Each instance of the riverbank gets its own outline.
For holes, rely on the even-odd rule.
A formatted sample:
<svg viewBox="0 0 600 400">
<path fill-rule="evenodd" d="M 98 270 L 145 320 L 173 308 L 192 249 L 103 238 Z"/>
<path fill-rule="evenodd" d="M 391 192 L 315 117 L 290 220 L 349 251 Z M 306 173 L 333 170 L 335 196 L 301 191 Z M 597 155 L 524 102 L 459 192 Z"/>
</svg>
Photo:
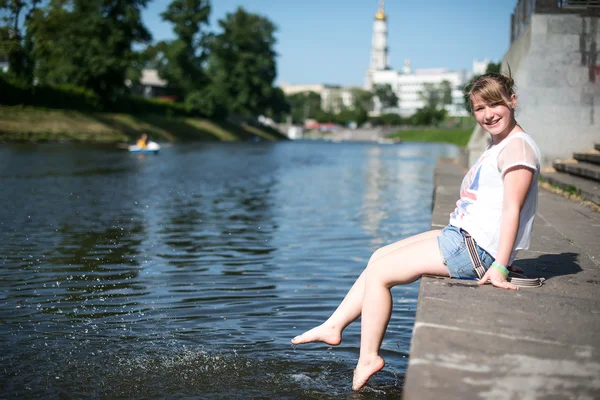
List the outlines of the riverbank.
<svg viewBox="0 0 600 400">
<path fill-rule="evenodd" d="M 466 146 L 473 131 L 472 128 L 465 129 L 465 128 L 458 129 L 414 129 L 398 131 L 387 137 L 390 139 L 394 139 L 403 141 L 422 142 L 450 143 L 462 147 Z"/>
<path fill-rule="evenodd" d="M 600 340 L 597 333 L 600 329 L 600 301 L 597 294 L 600 281 L 600 214 L 585 205 L 540 189 L 538 210 L 530 250 L 521 251 L 515 265 L 524 269 L 528 276 L 547 278 L 542 287 L 509 291 L 497 289 L 490 285 L 478 286 L 476 282 L 427 277 L 421 279 L 418 302 L 403 399 L 452 399 L 491 398 L 521 399 L 548 398 L 600 398 Z M 436 168 L 432 229 L 439 229 L 447 224 L 449 213 L 453 208 L 464 171 L 454 162 L 439 162 Z"/>
<path fill-rule="evenodd" d="M 283 135 L 272 128 L 213 121 L 209 119 L 180 117 L 167 117 L 152 115 L 145 116 L 113 113 L 88 113 L 70 110 L 48 109 L 15 106 L 17 107 L 0 106 L 0 142 L 34 142 L 57 141 L 83 142 L 128 143 L 144 133 L 148 134 L 153 140 L 167 142 L 194 140 L 216 141 L 263 140 L 270 141 L 288 139 Z"/>
</svg>

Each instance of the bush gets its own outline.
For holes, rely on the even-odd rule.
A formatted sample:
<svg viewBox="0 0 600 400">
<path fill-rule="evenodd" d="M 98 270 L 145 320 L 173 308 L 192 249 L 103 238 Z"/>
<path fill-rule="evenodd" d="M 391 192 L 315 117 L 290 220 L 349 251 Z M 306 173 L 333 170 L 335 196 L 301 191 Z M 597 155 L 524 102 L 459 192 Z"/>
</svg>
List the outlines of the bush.
<svg viewBox="0 0 600 400">
<path fill-rule="evenodd" d="M 86 112 L 111 112 L 135 114 L 151 114 L 165 116 L 205 116 L 198 109 L 188 110 L 183 104 L 147 99 L 140 96 L 122 95 L 112 99 L 103 99 L 91 90 L 76 86 L 70 85 L 51 86 L 47 85 L 37 85 L 31 86 L 12 80 L 4 74 L 0 74 L 0 105 L 21 105 L 57 109 L 68 109 Z"/>
<path fill-rule="evenodd" d="M 373 126 L 379 126 L 384 125 L 391 126 L 396 126 L 403 125 L 405 122 L 403 118 L 398 114 L 392 113 L 388 113 L 375 117 L 371 117 L 369 120 Z"/>
</svg>

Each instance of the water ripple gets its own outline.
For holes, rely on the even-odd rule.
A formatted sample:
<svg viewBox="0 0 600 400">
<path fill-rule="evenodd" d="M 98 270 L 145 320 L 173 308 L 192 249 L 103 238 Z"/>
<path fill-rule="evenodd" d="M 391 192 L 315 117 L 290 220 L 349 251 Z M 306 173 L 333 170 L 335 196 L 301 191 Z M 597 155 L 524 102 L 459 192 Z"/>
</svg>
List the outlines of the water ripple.
<svg viewBox="0 0 600 400">
<path fill-rule="evenodd" d="M 0 377 L 4 395 L 16 398 L 79 397 L 166 398 L 392 398 L 400 395 L 416 305 L 418 283 L 393 289 L 394 312 L 381 350 L 389 363 L 363 393 L 352 394 L 349 387 L 359 343 L 359 324 L 352 324 L 344 333 L 344 344 L 335 348 L 317 343 L 295 348 L 289 338 L 323 321 L 337 306 L 376 248 L 429 228 L 434 158 L 455 155 L 457 150 L 451 146 L 348 144 L 292 142 L 248 144 L 242 143 L 195 144 L 169 147 L 157 157 L 136 157 L 128 153 L 85 146 L 1 146 L 3 194 L 0 200 L 0 338 L 0 355 L 4 372 Z"/>
</svg>

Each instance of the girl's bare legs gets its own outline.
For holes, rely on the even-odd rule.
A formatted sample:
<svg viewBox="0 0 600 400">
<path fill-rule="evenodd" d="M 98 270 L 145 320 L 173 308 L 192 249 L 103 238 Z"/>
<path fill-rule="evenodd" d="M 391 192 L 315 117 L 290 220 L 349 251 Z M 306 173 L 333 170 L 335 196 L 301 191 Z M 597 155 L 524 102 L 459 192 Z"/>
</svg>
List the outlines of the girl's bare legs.
<svg viewBox="0 0 600 400">
<path fill-rule="evenodd" d="M 373 253 L 366 268 L 357 279 L 343 300 L 333 314 L 322 324 L 292 339 L 292 344 L 300 344 L 312 342 L 324 342 L 331 345 L 337 345 L 341 343 L 342 335 L 342 331 L 352 322 L 360 316 L 363 305 L 363 297 L 365 286 L 365 274 L 372 264 L 398 249 L 413 243 L 429 239 L 434 239 L 437 244 L 437 238 L 442 232 L 438 230 L 434 230 L 416 235 L 383 247 Z"/>
<path fill-rule="evenodd" d="M 430 237 L 398 248 L 384 255 L 371 263 L 364 273 L 364 293 L 362 301 L 361 336 L 360 356 L 353 376 L 353 390 L 361 389 L 371 376 L 383 368 L 385 362 L 379 355 L 379 351 L 392 311 L 392 299 L 390 290 L 394 285 L 411 283 L 418 279 L 424 274 L 444 276 L 450 276 L 440 254 L 436 237 Z"/>
</svg>

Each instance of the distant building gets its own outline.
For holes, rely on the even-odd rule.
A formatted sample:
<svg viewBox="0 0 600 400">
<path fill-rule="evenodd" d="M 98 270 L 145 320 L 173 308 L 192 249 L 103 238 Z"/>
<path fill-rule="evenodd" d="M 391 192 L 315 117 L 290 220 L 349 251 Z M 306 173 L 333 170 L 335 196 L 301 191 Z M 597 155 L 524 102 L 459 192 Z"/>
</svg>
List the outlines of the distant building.
<svg viewBox="0 0 600 400">
<path fill-rule="evenodd" d="M 410 60 L 406 59 L 402 71 L 395 71 L 388 66 L 388 59 L 387 16 L 384 9 L 384 1 L 380 0 L 378 9 L 374 19 L 370 65 L 366 74 L 365 84 L 361 89 L 372 91 L 375 85 L 382 84 L 389 84 L 399 100 L 397 106 L 384 109 L 378 99 L 374 97 L 374 109 L 371 115 L 379 115 L 383 113 L 396 113 L 406 117 L 412 115 L 420 108 L 425 107 L 426 101 L 422 95 L 430 86 L 437 87 L 445 81 L 449 83 L 451 91 L 451 102 L 444 106 L 448 112 L 450 116 L 468 116 L 464 103 L 463 89 L 473 76 L 485 73 L 490 60 L 474 60 L 472 71 L 463 70 L 453 71 L 444 68 L 412 70 Z M 279 86 L 286 95 L 311 91 L 320 95 L 323 111 L 339 112 L 342 107 L 351 107 L 353 103 L 353 90 L 358 87 L 345 87 L 333 85 L 315 84 L 291 85 L 283 83 Z"/>
<path fill-rule="evenodd" d="M 142 74 L 139 84 L 134 84 L 130 81 L 126 82 L 127 86 L 130 86 L 132 93 L 140 95 L 147 98 L 151 98 L 176 99 L 171 94 L 167 88 L 167 81 L 166 81 L 159 77 L 157 69 L 143 69 Z"/>
<path fill-rule="evenodd" d="M 397 107 L 383 110 L 380 103 L 376 100 L 374 114 L 377 115 L 383 112 L 391 112 L 406 116 L 412 115 L 420 108 L 425 106 L 426 102 L 422 95 L 430 85 L 437 86 L 444 81 L 449 82 L 451 89 L 451 102 L 445 106 L 450 116 L 463 116 L 468 114 L 464 106 L 463 86 L 469 82 L 473 75 L 485 73 L 489 60 L 474 61 L 472 71 L 463 70 L 451 71 L 444 68 L 412 70 L 410 60 L 405 60 L 403 71 L 395 71 L 387 65 L 388 59 L 387 16 L 384 9 L 384 1 L 381 0 L 374 21 L 370 65 L 367 71 L 364 88 L 371 91 L 376 84 L 389 84 L 399 99 Z"/>
<path fill-rule="evenodd" d="M 321 98 L 321 107 L 324 111 L 337 113 L 341 111 L 342 107 L 351 107 L 353 104 L 353 98 L 352 91 L 356 87 L 345 87 L 337 85 L 315 84 L 302 84 L 294 85 L 281 82 L 280 87 L 286 96 L 288 96 L 299 93 L 313 92 L 319 94 Z"/>
</svg>

